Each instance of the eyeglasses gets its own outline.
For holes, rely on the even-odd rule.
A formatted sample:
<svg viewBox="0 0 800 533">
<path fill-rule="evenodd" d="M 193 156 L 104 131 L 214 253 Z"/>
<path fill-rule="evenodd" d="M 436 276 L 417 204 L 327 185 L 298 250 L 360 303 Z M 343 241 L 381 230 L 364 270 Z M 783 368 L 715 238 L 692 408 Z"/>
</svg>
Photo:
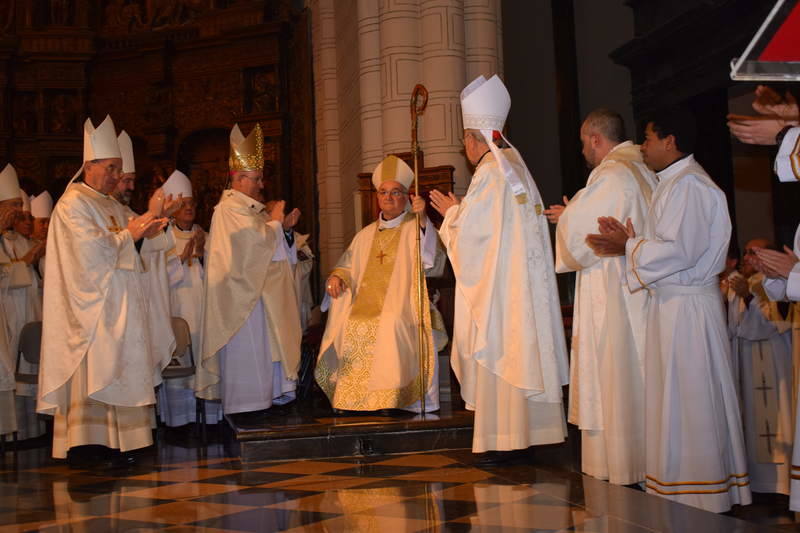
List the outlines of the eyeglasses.
<svg viewBox="0 0 800 533">
<path fill-rule="evenodd" d="M 406 195 L 406 193 L 400 190 L 394 190 L 388 191 L 382 190 L 378 190 L 377 193 L 378 196 L 384 198 L 390 195 L 394 198 L 398 198 L 402 196 Z"/>
</svg>

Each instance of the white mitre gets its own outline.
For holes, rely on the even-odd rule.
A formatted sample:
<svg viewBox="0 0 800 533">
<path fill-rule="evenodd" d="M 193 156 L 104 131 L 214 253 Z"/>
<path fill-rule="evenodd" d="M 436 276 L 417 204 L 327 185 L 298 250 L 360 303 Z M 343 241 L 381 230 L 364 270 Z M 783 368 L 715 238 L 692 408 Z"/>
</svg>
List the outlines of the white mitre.
<svg viewBox="0 0 800 533">
<path fill-rule="evenodd" d="M 393 155 L 389 155 L 377 165 L 372 174 L 372 182 L 376 191 L 382 183 L 389 181 L 394 181 L 399 183 L 407 190 L 414 181 L 414 174 L 412 169 L 401 159 Z"/>
<path fill-rule="evenodd" d="M 180 194 L 184 198 L 192 197 L 192 186 L 191 182 L 187 176 L 179 170 L 175 170 L 161 187 L 165 197 L 171 195 L 175 200 Z"/>
<path fill-rule="evenodd" d="M 83 160 L 84 162 L 102 159 L 118 158 L 122 158 L 119 144 L 113 121 L 108 114 L 101 124 L 96 129 L 92 124 L 88 117 L 84 125 L 84 145 Z"/>
<path fill-rule="evenodd" d="M 501 169 L 518 202 L 527 203 L 527 190 L 522 182 L 502 152 L 493 141 L 493 131 L 498 131 L 503 139 L 513 151 L 517 151 L 502 133 L 511 103 L 510 94 L 500 79 L 496 74 L 487 80 L 481 75 L 464 88 L 461 93 L 461 101 L 463 128 L 479 130 Z"/>
<path fill-rule="evenodd" d="M 31 198 L 24 190 L 20 190 L 20 197 L 23 203 L 22 210 L 24 212 L 31 212 Z"/>
<path fill-rule="evenodd" d="M 1 173 L 0 171 L 0 201 L 8 200 L 20 197 L 21 190 L 19 186 L 18 176 L 13 166 L 9 163 L 5 167 Z"/>
<path fill-rule="evenodd" d="M 496 74 L 487 80 L 481 75 L 462 90 L 461 95 L 462 116 L 464 129 L 491 130 L 502 131 L 511 105 L 510 96 L 504 84 Z"/>
<path fill-rule="evenodd" d="M 52 197 L 48 191 L 44 191 L 44 192 L 32 198 L 31 203 L 31 213 L 34 218 L 50 218 L 53 207 L 53 201 Z"/>
<path fill-rule="evenodd" d="M 130 137 L 124 129 L 119 135 L 117 139 L 122 159 L 122 174 L 135 173 L 135 162 L 132 141 Z"/>
</svg>

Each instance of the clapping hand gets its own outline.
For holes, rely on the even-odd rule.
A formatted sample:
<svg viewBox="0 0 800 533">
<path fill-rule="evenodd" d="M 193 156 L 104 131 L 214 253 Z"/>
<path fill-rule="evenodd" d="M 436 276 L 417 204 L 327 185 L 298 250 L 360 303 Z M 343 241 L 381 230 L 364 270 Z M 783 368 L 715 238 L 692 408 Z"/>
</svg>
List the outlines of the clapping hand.
<svg viewBox="0 0 800 533">
<path fill-rule="evenodd" d="M 782 278 L 787 279 L 799 259 L 790 248 L 784 246 L 784 252 L 762 248 L 753 248 L 757 259 L 754 263 L 756 268 L 770 278 Z"/>
<path fill-rule="evenodd" d="M 627 241 L 636 236 L 630 217 L 624 225 L 613 217 L 598 217 L 599 234 L 591 234 L 586 237 L 586 243 L 594 252 L 597 256 L 604 257 L 608 257 L 621 256 L 625 255 L 625 250 Z"/>
<path fill-rule="evenodd" d="M 437 212 L 438 212 L 444 217 L 449 208 L 460 203 L 460 200 L 451 192 L 446 195 L 435 189 L 430 190 L 430 196 L 431 204 Z"/>
<path fill-rule="evenodd" d="M 300 217 L 301 213 L 299 209 L 295 208 L 289 214 L 285 215 L 284 219 L 282 224 L 284 231 L 289 231 L 288 230 L 293 228 L 297 223 Z"/>
<path fill-rule="evenodd" d="M 566 206 L 569 202 L 569 200 L 565 194 L 562 198 L 563 204 L 559 204 L 549 205 L 551 206 L 547 209 L 543 211 L 548 220 L 552 224 L 557 224 Z"/>
</svg>

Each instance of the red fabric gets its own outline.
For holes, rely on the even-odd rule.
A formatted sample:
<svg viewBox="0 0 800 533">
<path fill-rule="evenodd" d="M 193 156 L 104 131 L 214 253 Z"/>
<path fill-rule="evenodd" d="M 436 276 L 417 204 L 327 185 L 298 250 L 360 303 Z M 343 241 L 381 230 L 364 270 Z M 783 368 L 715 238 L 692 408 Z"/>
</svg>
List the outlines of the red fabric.
<svg viewBox="0 0 800 533">
<path fill-rule="evenodd" d="M 784 22 L 779 28 L 759 57 L 759 61 L 800 61 L 800 2 L 792 10 Z"/>
</svg>

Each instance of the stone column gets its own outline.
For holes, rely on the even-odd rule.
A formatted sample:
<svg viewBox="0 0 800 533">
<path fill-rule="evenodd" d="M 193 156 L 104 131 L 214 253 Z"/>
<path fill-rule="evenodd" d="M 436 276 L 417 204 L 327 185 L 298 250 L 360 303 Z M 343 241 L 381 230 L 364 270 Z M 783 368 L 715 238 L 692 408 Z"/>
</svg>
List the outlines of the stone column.
<svg viewBox="0 0 800 533">
<path fill-rule="evenodd" d="M 496 73 L 502 76 L 501 67 L 502 34 L 500 30 L 501 14 L 499 0 L 464 0 L 464 11 L 466 50 L 466 77 L 468 82 L 482 74 L 488 78 Z"/>
<path fill-rule="evenodd" d="M 419 12 L 420 0 L 383 0 L 379 12 L 380 48 L 382 56 L 381 76 L 382 94 L 382 132 L 384 153 L 408 152 L 410 148 L 410 96 L 414 86 L 421 81 L 420 36 Z"/>
<path fill-rule="evenodd" d="M 379 3 L 374 0 L 358 0 L 358 30 L 359 34 L 358 45 L 360 102 L 361 140 L 361 163 L 363 172 L 369 172 L 383 159 L 382 88 L 381 76 L 382 66 Z"/>
<path fill-rule="evenodd" d="M 456 192 L 461 195 L 466 189 L 468 172 L 466 159 L 462 152 L 462 132 L 460 110 L 460 92 L 465 85 L 465 52 L 464 13 L 462 0 L 427 0 L 422 4 L 421 13 L 422 34 L 421 38 L 423 82 L 429 93 L 427 109 L 421 119 L 420 138 L 421 147 L 424 152 L 426 166 L 451 165 L 455 167 Z"/>
</svg>

